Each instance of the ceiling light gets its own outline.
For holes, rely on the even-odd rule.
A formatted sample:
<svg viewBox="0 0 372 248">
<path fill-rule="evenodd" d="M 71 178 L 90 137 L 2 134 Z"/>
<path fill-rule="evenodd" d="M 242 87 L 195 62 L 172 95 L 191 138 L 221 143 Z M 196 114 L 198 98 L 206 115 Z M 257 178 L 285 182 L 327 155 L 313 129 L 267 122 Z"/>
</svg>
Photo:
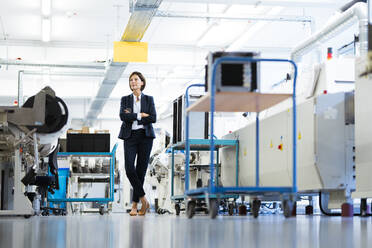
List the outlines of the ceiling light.
<svg viewBox="0 0 372 248">
<path fill-rule="evenodd" d="M 51 23 L 50 19 L 44 18 L 42 20 L 42 41 L 44 42 L 48 42 L 50 41 L 51 33 Z"/>
<path fill-rule="evenodd" d="M 51 12 L 51 0 L 41 0 L 41 11 L 43 16 L 50 16 Z"/>
</svg>

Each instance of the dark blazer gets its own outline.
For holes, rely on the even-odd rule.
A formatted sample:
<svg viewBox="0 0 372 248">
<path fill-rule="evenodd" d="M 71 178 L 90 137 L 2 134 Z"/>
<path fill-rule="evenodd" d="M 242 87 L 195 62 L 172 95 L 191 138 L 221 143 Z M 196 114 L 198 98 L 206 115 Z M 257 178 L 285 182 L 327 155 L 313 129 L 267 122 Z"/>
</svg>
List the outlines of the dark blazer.
<svg viewBox="0 0 372 248">
<path fill-rule="evenodd" d="M 120 132 L 118 138 L 123 140 L 129 138 L 131 135 L 132 123 L 137 120 L 138 124 L 144 126 L 146 136 L 151 138 L 155 138 L 154 130 L 152 124 L 156 122 L 156 112 L 153 97 L 146 95 L 142 93 L 141 98 L 141 112 L 149 114 L 148 118 L 143 116 L 139 122 L 137 119 L 137 113 L 133 113 L 133 94 L 128 95 L 121 98 L 120 113 L 120 118 L 122 121 Z M 125 109 L 130 109 L 130 113 L 125 113 Z"/>
</svg>

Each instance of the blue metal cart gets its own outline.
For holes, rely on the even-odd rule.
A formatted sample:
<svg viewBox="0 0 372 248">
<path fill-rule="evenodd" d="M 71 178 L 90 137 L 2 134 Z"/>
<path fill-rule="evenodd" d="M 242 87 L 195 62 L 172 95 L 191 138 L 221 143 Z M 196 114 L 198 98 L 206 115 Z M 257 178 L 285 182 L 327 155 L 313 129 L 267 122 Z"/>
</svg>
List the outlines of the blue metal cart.
<svg viewBox="0 0 372 248">
<path fill-rule="evenodd" d="M 115 144 L 111 152 L 61 152 L 57 154 L 57 156 L 62 157 L 74 156 L 75 157 L 108 157 L 110 158 L 109 181 L 110 188 L 109 193 L 109 197 L 105 198 L 106 197 L 100 198 L 52 198 L 48 197 L 48 202 L 56 203 L 71 202 L 95 202 L 99 203 L 106 204 L 114 201 L 114 177 L 115 159 L 116 151 L 118 144 Z M 100 213 L 103 214 L 103 209 L 100 208 Z"/>
<path fill-rule="evenodd" d="M 186 144 L 185 187 L 185 193 L 189 200 L 186 205 L 187 213 L 189 218 L 193 217 L 194 199 L 200 196 L 206 196 L 206 200 L 209 204 L 209 212 L 211 217 L 215 218 L 218 213 L 219 204 L 217 199 L 226 194 L 257 195 L 263 195 L 267 193 L 276 193 L 282 196 L 282 204 L 284 215 L 290 217 L 293 206 L 293 198 L 297 192 L 296 161 L 296 93 L 297 67 L 294 61 L 285 59 L 270 59 L 246 57 L 223 57 L 215 60 L 212 68 L 211 81 L 211 87 L 210 94 L 199 100 L 187 109 L 186 126 Z M 293 161 L 292 186 L 286 187 L 263 187 L 259 185 L 260 181 L 259 174 L 259 112 L 277 103 L 275 103 L 270 106 L 258 106 L 257 98 L 262 97 L 274 97 L 274 94 L 263 94 L 255 92 L 243 92 L 245 99 L 254 98 L 256 102 L 256 109 L 246 109 L 247 112 L 256 112 L 256 165 L 255 186 L 251 187 L 243 187 L 236 185 L 236 187 L 226 187 L 220 186 L 216 183 L 214 157 L 213 152 L 218 142 L 213 138 L 214 134 L 214 112 L 220 110 L 215 108 L 216 92 L 216 88 L 215 83 L 217 66 L 222 64 L 223 62 L 232 63 L 272 62 L 289 63 L 293 66 L 294 71 L 292 101 L 293 107 L 293 153 L 292 151 Z M 209 145 L 210 151 L 210 182 L 209 187 L 194 189 L 188 189 L 189 179 L 189 156 L 191 141 L 188 134 L 189 127 L 188 116 L 188 112 L 195 111 L 201 111 L 197 106 L 204 102 L 209 101 L 210 107 L 210 134 Z M 251 204 L 251 209 L 254 216 L 257 217 L 261 202 L 256 198 Z M 238 177 L 238 167 L 236 176 Z"/>
<path fill-rule="evenodd" d="M 175 144 L 171 146 L 171 156 L 172 160 L 171 177 L 171 200 L 175 202 L 175 207 L 176 213 L 178 216 L 181 210 L 180 203 L 186 199 L 187 201 L 187 194 L 178 195 L 174 195 L 174 182 L 175 170 L 174 172 L 175 160 L 174 162 L 175 151 L 186 151 L 185 158 L 186 156 L 186 169 L 187 173 L 185 173 L 185 191 L 188 191 L 190 187 L 189 182 L 190 158 L 190 151 L 210 151 L 210 139 L 186 139 L 185 141 Z M 236 170 L 238 171 L 239 166 L 238 162 L 238 158 L 239 144 L 238 140 L 219 140 L 214 138 L 214 147 L 213 151 L 217 152 L 216 161 L 217 165 L 219 164 L 219 149 L 223 147 L 230 146 L 235 147 L 236 153 Z M 194 87 L 205 87 L 205 84 L 194 84 L 187 87 L 185 95 L 186 102 L 186 109 L 189 105 L 189 90 Z M 187 213 L 188 216 L 195 214 L 197 206 L 198 205 L 196 201 L 192 201 L 188 204 L 193 204 L 193 208 L 187 208 L 188 212 Z M 240 196 L 236 194 L 225 194 L 218 197 L 221 199 L 236 199 Z M 192 198 L 200 202 L 206 198 L 206 194 L 202 194 L 196 195 Z M 189 117 L 190 116 L 186 115 L 186 126 L 190 125 L 189 124 Z M 208 198 L 209 197 L 217 198 L 216 194 L 208 194 Z M 204 212 L 210 211 L 208 209 L 204 209 L 199 205 L 199 211 L 208 210 Z M 189 130 L 190 129 L 186 128 L 186 137 L 189 137 Z M 238 175 L 236 178 L 236 186 L 238 186 Z M 215 166 L 217 175 L 218 173 L 218 166 Z M 216 183 L 218 186 L 218 177 Z M 186 149 L 187 146 L 190 149 Z"/>
</svg>

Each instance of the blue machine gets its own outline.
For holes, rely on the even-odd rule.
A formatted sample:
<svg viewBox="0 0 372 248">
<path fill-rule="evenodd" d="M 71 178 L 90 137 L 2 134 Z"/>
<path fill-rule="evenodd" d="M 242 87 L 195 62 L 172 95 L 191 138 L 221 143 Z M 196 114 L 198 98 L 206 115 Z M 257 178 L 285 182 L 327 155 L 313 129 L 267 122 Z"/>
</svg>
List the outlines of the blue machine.
<svg viewBox="0 0 372 248">
<path fill-rule="evenodd" d="M 59 202 L 59 203 L 51 201 L 53 199 L 62 199 L 66 198 L 67 188 L 69 175 L 70 171 L 69 168 L 59 168 L 58 170 L 58 174 L 59 190 L 55 190 L 54 194 L 48 192 L 48 196 L 49 206 L 51 208 L 60 209 L 66 211 L 66 203 L 64 202 Z"/>
</svg>

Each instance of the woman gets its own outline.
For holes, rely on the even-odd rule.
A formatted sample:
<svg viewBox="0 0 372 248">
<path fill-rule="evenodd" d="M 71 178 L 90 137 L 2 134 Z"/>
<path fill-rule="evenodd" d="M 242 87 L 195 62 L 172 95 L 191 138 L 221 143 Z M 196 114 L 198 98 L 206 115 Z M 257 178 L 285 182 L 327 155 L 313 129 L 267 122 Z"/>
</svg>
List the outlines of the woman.
<svg viewBox="0 0 372 248">
<path fill-rule="evenodd" d="M 156 112 L 153 97 L 142 93 L 146 85 L 146 81 L 143 75 L 139 72 L 133 72 L 129 78 L 129 86 L 133 93 L 127 96 L 122 97 L 120 109 L 120 118 L 122 122 L 119 138 L 124 140 L 124 150 L 126 174 L 133 188 L 133 204 L 130 214 L 131 216 L 140 215 L 145 215 L 147 210 L 149 207 L 149 203 L 146 198 L 143 186 L 145 176 L 148 165 L 153 142 L 155 135 L 152 124 L 156 122 Z M 140 200 L 142 204 L 141 208 L 138 212 L 137 207 Z M 137 155 L 137 161 L 136 168 L 134 164 Z"/>
</svg>

